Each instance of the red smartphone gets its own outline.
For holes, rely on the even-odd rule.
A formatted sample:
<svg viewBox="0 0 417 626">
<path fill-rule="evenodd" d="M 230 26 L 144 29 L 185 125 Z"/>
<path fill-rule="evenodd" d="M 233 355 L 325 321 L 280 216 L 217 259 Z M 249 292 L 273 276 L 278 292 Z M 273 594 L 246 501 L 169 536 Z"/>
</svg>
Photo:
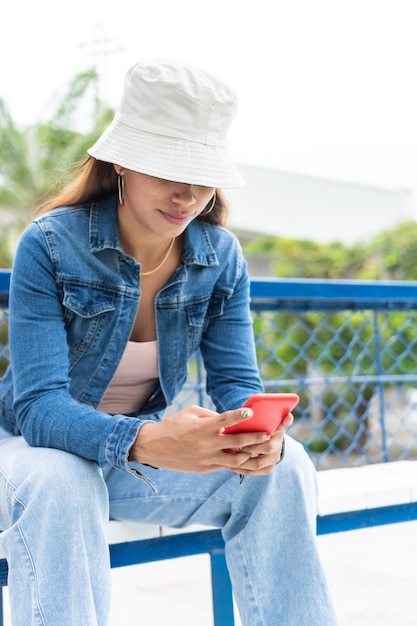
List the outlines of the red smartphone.
<svg viewBox="0 0 417 626">
<path fill-rule="evenodd" d="M 261 394 L 257 394 L 249 398 L 243 406 L 251 408 L 254 414 L 251 418 L 225 428 L 224 434 L 233 434 L 245 432 L 264 432 L 271 434 L 279 426 L 282 421 L 292 410 L 299 403 L 299 396 L 294 393 L 265 393 Z"/>
</svg>

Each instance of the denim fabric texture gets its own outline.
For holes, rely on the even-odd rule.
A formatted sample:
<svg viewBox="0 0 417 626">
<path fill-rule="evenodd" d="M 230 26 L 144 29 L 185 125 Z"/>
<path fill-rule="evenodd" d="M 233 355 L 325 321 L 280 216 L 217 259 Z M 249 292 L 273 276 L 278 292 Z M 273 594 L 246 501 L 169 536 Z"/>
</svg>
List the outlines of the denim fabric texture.
<svg viewBox="0 0 417 626">
<path fill-rule="evenodd" d="M 0 426 L 15 434 L 21 433 L 31 445 L 61 449 L 97 462 L 132 471 L 127 462 L 128 453 L 144 420 L 157 419 L 180 391 L 186 379 L 189 359 L 200 347 L 207 373 L 207 389 L 218 412 L 238 408 L 253 394 L 262 390 L 257 368 L 248 300 L 249 281 L 245 263 L 237 239 L 223 228 L 208 225 L 195 220 L 186 228 L 182 262 L 156 299 L 156 317 L 159 353 L 160 388 L 149 400 L 138 417 L 112 416 L 96 411 L 120 360 L 132 329 L 140 297 L 140 265 L 122 250 L 118 239 L 117 200 L 112 196 L 86 206 L 57 209 L 40 217 L 31 223 L 21 238 L 11 279 L 10 298 L 10 342 L 12 364 L 0 384 Z"/>
</svg>

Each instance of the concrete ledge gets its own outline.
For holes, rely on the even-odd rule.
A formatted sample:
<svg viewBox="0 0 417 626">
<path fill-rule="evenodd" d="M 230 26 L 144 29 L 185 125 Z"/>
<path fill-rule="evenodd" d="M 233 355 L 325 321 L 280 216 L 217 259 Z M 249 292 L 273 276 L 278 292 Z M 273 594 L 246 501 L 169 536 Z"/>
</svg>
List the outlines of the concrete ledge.
<svg viewBox="0 0 417 626">
<path fill-rule="evenodd" d="M 325 515 L 342 512 L 384 507 L 401 504 L 406 504 L 417 501 L 417 461 L 397 461 L 351 468 L 341 468 L 318 471 L 319 485 L 319 515 Z"/>
</svg>

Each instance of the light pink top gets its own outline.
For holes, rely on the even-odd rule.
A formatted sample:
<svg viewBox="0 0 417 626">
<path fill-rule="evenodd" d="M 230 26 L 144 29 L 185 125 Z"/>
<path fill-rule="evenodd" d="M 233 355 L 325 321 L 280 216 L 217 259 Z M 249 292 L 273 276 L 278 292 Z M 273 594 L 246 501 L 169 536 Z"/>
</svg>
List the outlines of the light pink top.
<svg viewBox="0 0 417 626">
<path fill-rule="evenodd" d="M 157 341 L 139 342 L 129 341 L 111 382 L 97 410 L 112 414 L 130 414 L 140 409 L 155 390 L 158 384 L 158 372 Z"/>
</svg>

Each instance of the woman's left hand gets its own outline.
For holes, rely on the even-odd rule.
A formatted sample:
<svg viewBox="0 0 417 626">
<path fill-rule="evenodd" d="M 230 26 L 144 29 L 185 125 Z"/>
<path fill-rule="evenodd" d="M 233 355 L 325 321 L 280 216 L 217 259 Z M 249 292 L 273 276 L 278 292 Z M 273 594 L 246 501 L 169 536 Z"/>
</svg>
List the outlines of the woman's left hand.
<svg viewBox="0 0 417 626">
<path fill-rule="evenodd" d="M 250 455 L 250 458 L 248 459 L 234 471 L 242 475 L 263 475 L 270 474 L 273 470 L 276 464 L 281 460 L 283 453 L 283 440 L 286 429 L 293 423 L 293 416 L 290 412 L 284 419 L 276 430 L 272 434 L 270 439 L 266 442 L 243 447 L 240 451 Z M 227 455 L 229 452 L 225 452 Z"/>
</svg>

